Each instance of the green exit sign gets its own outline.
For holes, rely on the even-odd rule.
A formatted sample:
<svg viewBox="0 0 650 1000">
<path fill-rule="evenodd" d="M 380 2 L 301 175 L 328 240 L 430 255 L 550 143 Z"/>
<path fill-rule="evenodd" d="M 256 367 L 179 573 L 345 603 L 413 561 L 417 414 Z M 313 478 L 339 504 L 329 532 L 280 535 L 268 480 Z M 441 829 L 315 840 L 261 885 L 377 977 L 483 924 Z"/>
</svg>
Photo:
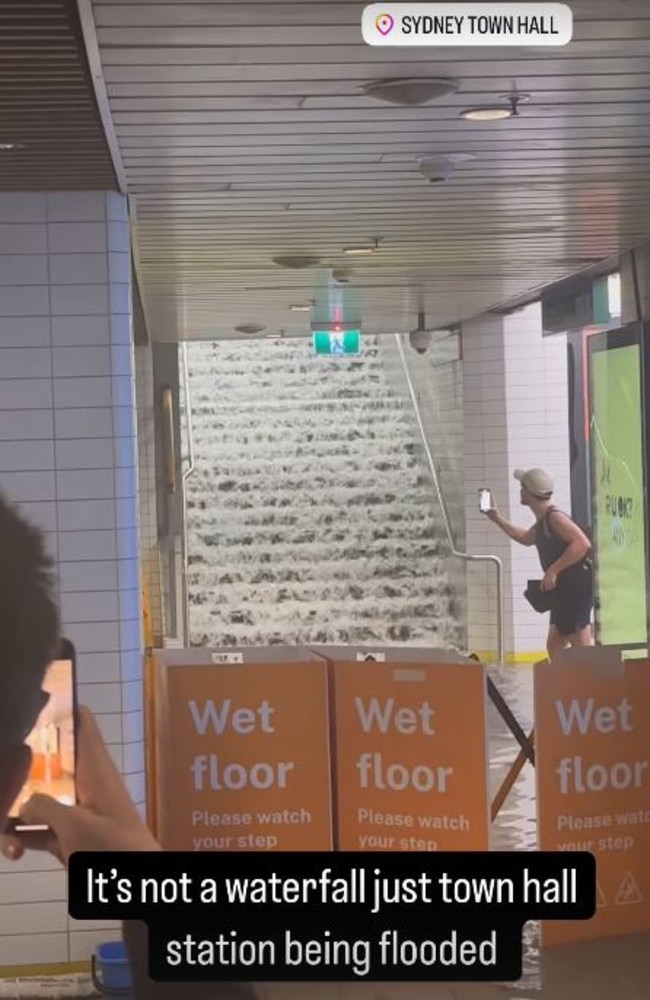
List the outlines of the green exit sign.
<svg viewBox="0 0 650 1000">
<path fill-rule="evenodd" d="M 313 343 L 316 354 L 325 355 L 355 355 L 360 353 L 360 330 L 345 330 L 341 331 L 313 331 Z"/>
</svg>

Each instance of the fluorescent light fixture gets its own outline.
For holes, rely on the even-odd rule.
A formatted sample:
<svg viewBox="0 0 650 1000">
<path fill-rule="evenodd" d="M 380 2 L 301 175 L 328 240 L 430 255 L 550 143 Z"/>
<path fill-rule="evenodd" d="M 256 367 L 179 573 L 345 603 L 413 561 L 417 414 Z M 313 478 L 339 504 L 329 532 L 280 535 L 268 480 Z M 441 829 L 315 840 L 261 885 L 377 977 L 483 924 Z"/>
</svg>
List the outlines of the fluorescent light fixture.
<svg viewBox="0 0 650 1000">
<path fill-rule="evenodd" d="M 311 304 L 305 303 L 299 303 L 290 305 L 290 311 L 295 312 L 310 312 L 312 307 Z"/>
<path fill-rule="evenodd" d="M 482 107 L 472 108 L 462 112 L 461 116 L 466 119 L 472 121 L 497 121 L 507 119 L 513 116 L 513 109 L 503 106 L 490 106 L 488 107 Z"/>
<path fill-rule="evenodd" d="M 519 114 L 519 104 L 530 102 L 530 95 L 526 94 L 520 94 L 515 92 L 510 94 L 501 95 L 499 99 L 505 103 L 501 104 L 487 105 L 467 109 L 461 113 L 461 117 L 471 121 L 495 121 L 504 120 L 514 116 L 516 118 Z"/>
<path fill-rule="evenodd" d="M 23 144 L 11 142 L 0 142 L 0 151 L 11 151 L 15 150 L 24 149 L 25 147 Z"/>
<path fill-rule="evenodd" d="M 343 248 L 343 254 L 350 256 L 369 256 L 375 254 L 376 248 L 374 245 L 363 245 L 361 246 L 354 246 Z"/>
</svg>

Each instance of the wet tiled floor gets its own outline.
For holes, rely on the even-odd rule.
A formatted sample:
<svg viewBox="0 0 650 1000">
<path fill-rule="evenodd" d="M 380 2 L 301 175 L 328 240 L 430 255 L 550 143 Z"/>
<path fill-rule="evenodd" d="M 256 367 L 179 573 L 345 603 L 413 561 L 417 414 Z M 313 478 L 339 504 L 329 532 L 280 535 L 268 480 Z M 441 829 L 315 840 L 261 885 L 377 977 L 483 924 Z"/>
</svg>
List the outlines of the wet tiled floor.
<svg viewBox="0 0 650 1000">
<path fill-rule="evenodd" d="M 650 996 L 650 935 L 566 947 L 539 952 L 537 927 L 528 924 L 524 930 L 524 976 L 516 985 L 462 985 L 432 984 L 407 986 L 398 984 L 344 984 L 340 985 L 282 984 L 259 987 L 261 1000 L 647 1000 Z M 492 848 L 502 850 L 532 850 L 536 843 L 534 770 L 526 764 L 493 827 Z M 493 678 L 526 732 L 532 728 L 532 668 L 509 667 L 493 671 Z M 92 983 L 85 979 L 34 984 L 0 981 L 0 997 L 15 1000 L 92 996 Z M 519 748 L 494 709 L 490 706 L 489 722 L 491 746 L 490 780 L 492 792 L 496 792 Z M 187 1000 L 192 1000 L 190 987 Z"/>
</svg>

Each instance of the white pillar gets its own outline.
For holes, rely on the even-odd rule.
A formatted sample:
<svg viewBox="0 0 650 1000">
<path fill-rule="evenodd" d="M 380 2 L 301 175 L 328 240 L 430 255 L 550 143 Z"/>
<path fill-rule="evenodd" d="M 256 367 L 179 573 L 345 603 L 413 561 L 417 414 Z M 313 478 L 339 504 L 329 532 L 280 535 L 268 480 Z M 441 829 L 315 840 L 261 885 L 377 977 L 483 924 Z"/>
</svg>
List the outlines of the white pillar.
<svg viewBox="0 0 650 1000">
<path fill-rule="evenodd" d="M 77 647 L 80 701 L 96 711 L 103 733 L 137 803 L 145 800 L 138 506 L 131 300 L 130 236 L 125 198 L 102 192 L 0 194 L 0 487 L 47 536 L 50 551 L 57 561 L 64 632 Z M 65 873 L 44 855 L 32 855 L 16 866 L 0 860 L 0 965 L 35 965 L 88 959 L 96 942 L 116 932 L 93 925 L 81 925 L 67 917 Z"/>
<path fill-rule="evenodd" d="M 633 258 L 632 254 L 626 254 L 621 258 L 620 267 L 622 319 L 623 324 L 635 322 L 640 318 L 647 321 L 650 316 L 650 247 L 645 246 L 638 249 L 635 253 L 639 303 L 638 304 L 635 288 Z M 638 316 L 640 303 L 641 318 Z"/>
</svg>

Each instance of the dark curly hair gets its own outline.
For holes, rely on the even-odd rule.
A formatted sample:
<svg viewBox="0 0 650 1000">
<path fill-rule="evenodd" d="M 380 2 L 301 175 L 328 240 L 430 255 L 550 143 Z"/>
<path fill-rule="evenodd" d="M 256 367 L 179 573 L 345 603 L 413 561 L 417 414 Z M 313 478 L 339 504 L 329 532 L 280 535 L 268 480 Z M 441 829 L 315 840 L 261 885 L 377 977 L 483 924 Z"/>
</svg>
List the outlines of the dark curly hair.
<svg viewBox="0 0 650 1000">
<path fill-rule="evenodd" d="M 0 493 L 0 739 L 10 733 L 23 731 L 35 721 L 34 710 L 48 665 L 57 656 L 60 634 L 59 614 L 55 593 L 53 566 L 47 554 L 43 534 L 28 522 Z"/>
</svg>

